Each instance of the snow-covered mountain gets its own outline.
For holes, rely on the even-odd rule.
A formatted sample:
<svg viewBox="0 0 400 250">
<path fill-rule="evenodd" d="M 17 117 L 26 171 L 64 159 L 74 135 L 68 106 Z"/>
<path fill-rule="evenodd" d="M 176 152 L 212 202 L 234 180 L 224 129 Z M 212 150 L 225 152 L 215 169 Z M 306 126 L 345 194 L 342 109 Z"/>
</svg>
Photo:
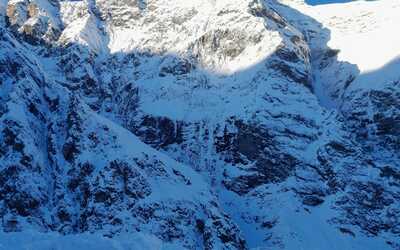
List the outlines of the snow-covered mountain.
<svg viewBox="0 0 400 250">
<path fill-rule="evenodd" d="M 0 249 L 315 249 L 400 250 L 400 33 L 395 30 L 400 19 L 400 3 L 396 0 L 365 1 L 311 6 L 300 0 L 123 0 L 0 0 L 0 218 Z"/>
</svg>

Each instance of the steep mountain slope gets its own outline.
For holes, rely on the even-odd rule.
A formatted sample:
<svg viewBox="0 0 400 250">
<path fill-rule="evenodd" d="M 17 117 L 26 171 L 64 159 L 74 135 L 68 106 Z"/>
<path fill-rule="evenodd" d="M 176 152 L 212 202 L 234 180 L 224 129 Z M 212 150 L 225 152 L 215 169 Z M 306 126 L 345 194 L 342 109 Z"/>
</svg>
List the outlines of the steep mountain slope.
<svg viewBox="0 0 400 250">
<path fill-rule="evenodd" d="M 399 35 L 390 30 L 400 19 L 396 14 L 400 4 L 393 0 L 310 7 L 300 0 L 167 1 L 161 0 L 133 1 L 113 1 L 1 0 L 0 5 L 0 210 L 3 231 L 0 240 L 10 242 L 5 247 L 18 249 L 15 242 L 32 232 L 31 240 L 47 249 L 58 247 L 68 249 L 67 238 L 76 239 L 78 248 L 99 247 L 89 242 L 98 240 L 117 249 L 248 249 L 399 249 L 400 229 L 399 125 L 400 111 Z M 384 48 L 375 53 L 371 48 L 377 44 Z"/>
<path fill-rule="evenodd" d="M 2 56 L 2 77 L 1 156 L 1 173 L 2 226 L 4 231 L 11 232 L 29 229 L 45 232 L 56 231 L 66 234 L 84 232 L 100 233 L 110 237 L 118 233 L 142 231 L 156 235 L 171 243 L 177 242 L 177 246 L 192 248 L 200 245 L 210 249 L 223 247 L 236 249 L 241 247 L 243 243 L 236 227 L 221 211 L 215 198 L 206 184 L 198 174 L 144 144 L 135 136 L 123 128 L 97 114 L 64 87 L 48 78 L 35 55 L 12 38 L 4 29 L 1 35 Z"/>
</svg>

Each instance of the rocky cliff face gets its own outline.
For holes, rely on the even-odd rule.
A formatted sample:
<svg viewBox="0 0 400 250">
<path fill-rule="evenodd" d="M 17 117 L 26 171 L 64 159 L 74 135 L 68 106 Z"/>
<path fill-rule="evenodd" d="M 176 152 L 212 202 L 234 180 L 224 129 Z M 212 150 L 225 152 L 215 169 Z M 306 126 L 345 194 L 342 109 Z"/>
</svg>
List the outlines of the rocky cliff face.
<svg viewBox="0 0 400 250">
<path fill-rule="evenodd" d="M 93 233 L 115 238 L 123 234 L 133 235 L 139 232 L 157 237 L 166 247 L 190 249 L 347 249 L 398 249 L 400 210 L 399 127 L 399 75 L 376 71 L 373 76 L 360 73 L 354 64 L 339 60 L 340 52 L 326 44 L 333 34 L 315 18 L 301 12 L 304 4 L 289 6 L 283 1 L 239 0 L 229 1 L 85 1 L 13 0 L 0 2 L 0 73 L 0 201 L 1 229 L 6 232 L 21 232 L 28 230 L 66 234 Z M 379 81 L 374 85 L 361 85 L 370 78 Z M 399 65 L 395 62 L 387 67 L 396 69 Z"/>
</svg>

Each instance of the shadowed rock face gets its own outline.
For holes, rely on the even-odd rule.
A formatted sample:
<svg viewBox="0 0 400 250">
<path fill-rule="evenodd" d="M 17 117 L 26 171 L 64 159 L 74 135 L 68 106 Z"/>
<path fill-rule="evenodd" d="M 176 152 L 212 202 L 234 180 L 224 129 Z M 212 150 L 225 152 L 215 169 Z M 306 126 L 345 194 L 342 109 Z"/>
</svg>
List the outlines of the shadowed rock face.
<svg viewBox="0 0 400 250">
<path fill-rule="evenodd" d="M 297 161 L 293 156 L 286 153 L 277 147 L 278 142 L 274 139 L 272 135 L 262 128 L 254 124 L 252 125 L 245 124 L 241 121 L 235 121 L 235 126 L 238 133 L 224 133 L 223 137 L 217 138 L 216 145 L 216 150 L 225 156 L 225 161 L 235 164 L 246 164 L 253 163 L 245 169 L 252 174 L 229 178 L 228 175 L 224 183 L 227 189 L 231 190 L 239 194 L 244 194 L 262 185 L 271 183 L 282 182 L 293 174 Z"/>
<path fill-rule="evenodd" d="M 399 84 L 396 81 L 393 85 L 388 83 L 389 86 L 380 90 L 361 91 L 355 92 L 353 96 L 348 95 L 349 103 L 345 106 L 345 110 L 352 108 L 354 109 L 346 114 L 351 125 L 356 132 L 355 132 L 360 138 L 360 140 L 371 140 L 371 143 L 377 143 L 385 148 L 393 149 L 395 152 L 399 147 L 399 134 L 400 130 L 399 123 L 398 124 L 400 105 L 398 101 L 400 94 L 398 88 Z M 364 109 L 359 108 L 364 104 Z"/>
<path fill-rule="evenodd" d="M 316 21 L 274 1 L 233 1 L 222 3 L 206 1 L 191 3 L 184 1 L 8 1 L 6 13 L 7 24 L 0 31 L 0 211 L 3 232 L 23 231 L 28 224 L 40 231 L 55 231 L 65 234 L 91 232 L 113 237 L 119 234 L 139 231 L 154 235 L 166 243 L 176 244 L 182 249 L 245 249 L 249 247 L 284 249 L 290 245 L 287 232 L 281 231 L 291 218 L 310 218 L 319 209 L 326 211 L 315 224 L 329 227 L 338 234 L 353 237 L 366 235 L 382 240 L 384 233 L 398 238 L 399 175 L 397 160 L 399 145 L 399 87 L 396 83 L 380 90 L 350 92 L 355 76 L 341 75 L 344 89 L 340 89 L 343 104 L 338 110 L 329 113 L 321 106 L 313 92 L 313 71 L 326 69 L 337 62 L 337 52 L 322 44 L 322 56 L 315 58 L 310 39 L 317 34 L 329 37 Z M 318 28 L 302 31 L 286 14 L 291 12 Z M 307 241 L 301 234 L 296 242 Z"/>
</svg>

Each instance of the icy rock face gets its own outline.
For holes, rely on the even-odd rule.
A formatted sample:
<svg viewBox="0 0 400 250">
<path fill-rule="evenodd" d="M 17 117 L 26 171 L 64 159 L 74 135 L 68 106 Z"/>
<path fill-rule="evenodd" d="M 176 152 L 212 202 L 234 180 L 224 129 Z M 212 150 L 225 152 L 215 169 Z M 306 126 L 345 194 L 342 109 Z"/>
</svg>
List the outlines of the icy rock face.
<svg viewBox="0 0 400 250">
<path fill-rule="evenodd" d="M 357 71 L 351 64 L 337 60 L 338 51 L 327 47 L 328 31 L 318 21 L 288 6 L 272 0 L 194 1 L 135 0 L 131 1 L 23 1 L 0 1 L 0 16 L 7 20 L 0 26 L 0 201 L 3 232 L 16 232 L 31 228 L 44 232 L 52 231 L 67 234 L 91 232 L 113 237 L 140 232 L 157 237 L 164 244 L 187 249 L 243 249 L 255 247 L 277 249 L 388 249 L 397 247 L 399 212 L 398 126 L 399 94 L 396 76 L 384 80 L 379 88 L 357 88 Z M 326 86 L 330 93 L 336 92 L 334 110 L 327 110 L 321 101 L 319 80 L 337 71 L 335 85 Z"/>
<path fill-rule="evenodd" d="M 203 247 L 207 249 L 223 248 L 230 249 L 244 249 L 245 245 L 237 227 L 221 210 L 216 199 L 200 176 L 191 170 L 144 144 L 128 131 L 112 122 L 98 115 L 66 88 L 48 78 L 36 56 L 17 41 L 5 29 L 1 28 L 1 82 L 2 86 L 1 99 L 1 170 L 0 174 L 2 231 L 16 232 L 31 228 L 42 232 L 57 231 L 65 234 L 81 232 L 97 232 L 110 236 L 124 232 L 144 231 L 157 236 L 165 242 L 176 242 L 177 246 L 188 248 Z"/>
<path fill-rule="evenodd" d="M 346 93 L 342 109 L 346 116 L 351 127 L 359 139 L 369 141 L 372 148 L 375 144 L 393 154 L 393 157 L 399 157 L 399 136 L 400 128 L 398 122 L 400 118 L 400 108 L 399 99 L 400 95 L 399 80 L 391 80 L 393 81 L 383 82 L 380 88 L 364 89 L 366 88 L 356 89 L 351 89 Z"/>
<path fill-rule="evenodd" d="M 245 193 L 254 188 L 263 184 L 285 180 L 292 173 L 297 161 L 295 156 L 290 153 L 286 153 L 277 138 L 280 134 L 292 133 L 293 137 L 313 141 L 317 137 L 314 130 L 317 126 L 315 120 L 321 110 L 311 111 L 312 102 L 316 103 L 316 99 L 311 95 L 309 52 L 302 35 L 292 27 L 277 13 L 259 1 L 239 1 L 238 3 L 215 5 L 216 14 L 211 16 L 201 36 L 188 45 L 189 57 L 183 59 L 168 55 L 161 57 L 159 67 L 147 69 L 148 62 L 138 59 L 139 76 L 161 82 L 161 89 L 139 84 L 139 91 L 143 91 L 139 98 L 144 104 L 139 108 L 131 129 L 147 143 L 164 149 L 173 155 L 178 150 L 189 157 L 182 160 L 200 170 L 211 171 L 212 178 L 218 178 L 214 174 L 224 170 L 214 166 L 216 158 L 228 164 L 243 164 L 243 171 L 254 172 L 248 175 L 234 176 L 224 182 L 228 188 L 239 193 Z M 273 109 L 283 104 L 310 109 L 309 117 L 300 117 L 295 110 L 287 112 Z M 266 123 L 265 120 L 284 120 L 305 128 L 304 134 L 292 131 L 288 128 L 274 122 Z M 175 102 L 183 107 L 177 111 L 158 106 L 163 104 L 172 109 Z M 252 58 L 253 64 L 243 68 L 242 59 Z M 243 20 L 236 26 L 233 30 L 231 22 L 237 19 Z M 305 98 L 298 101 L 290 98 L 301 95 Z M 281 153 L 280 159 L 270 159 Z M 254 59 L 248 53 L 256 52 Z M 211 68 L 213 74 L 203 71 Z M 186 27 L 185 22 L 178 27 Z M 226 72 L 225 67 L 234 72 Z M 153 32 L 159 32 L 157 27 Z M 197 20 L 196 24 L 202 23 Z M 239 27 L 245 25 L 244 29 Z M 252 32 L 246 30 L 251 28 Z"/>
</svg>

